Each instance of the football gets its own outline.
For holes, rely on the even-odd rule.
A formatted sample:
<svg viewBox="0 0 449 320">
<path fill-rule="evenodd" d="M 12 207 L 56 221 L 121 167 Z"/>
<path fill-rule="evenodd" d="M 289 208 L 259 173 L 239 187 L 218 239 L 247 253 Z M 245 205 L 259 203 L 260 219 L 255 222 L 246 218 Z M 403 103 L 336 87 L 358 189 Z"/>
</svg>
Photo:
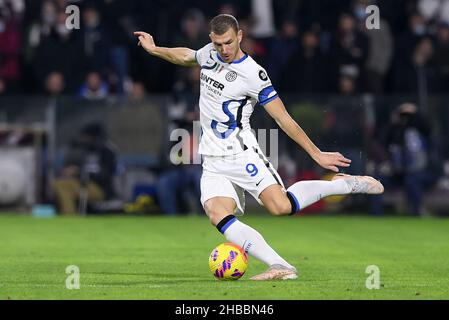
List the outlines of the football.
<svg viewBox="0 0 449 320">
<path fill-rule="evenodd" d="M 241 247 L 232 243 L 223 243 L 213 249 L 210 255 L 209 260 L 209 266 L 211 271 L 216 279 L 223 280 L 237 280 L 241 278 L 245 273 L 248 265 L 248 256 Z"/>
</svg>

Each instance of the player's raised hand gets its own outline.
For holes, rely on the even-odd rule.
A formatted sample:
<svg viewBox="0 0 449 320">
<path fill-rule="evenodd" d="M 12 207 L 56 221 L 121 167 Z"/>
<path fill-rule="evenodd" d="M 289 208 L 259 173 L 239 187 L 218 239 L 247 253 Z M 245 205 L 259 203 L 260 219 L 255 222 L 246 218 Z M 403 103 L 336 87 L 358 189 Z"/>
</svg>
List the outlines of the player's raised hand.
<svg viewBox="0 0 449 320">
<path fill-rule="evenodd" d="M 341 153 L 335 152 L 321 152 L 316 156 L 315 155 L 314 160 L 322 167 L 326 169 L 331 170 L 338 173 L 339 171 L 338 167 L 348 167 L 350 166 L 351 160 L 344 157 Z"/>
<path fill-rule="evenodd" d="M 139 43 L 138 41 L 138 46 L 142 46 L 147 52 L 152 53 L 153 53 L 156 46 L 154 42 L 153 37 L 149 34 L 145 32 L 141 31 L 137 31 L 133 33 L 135 34 L 134 35 L 138 37 Z"/>
</svg>

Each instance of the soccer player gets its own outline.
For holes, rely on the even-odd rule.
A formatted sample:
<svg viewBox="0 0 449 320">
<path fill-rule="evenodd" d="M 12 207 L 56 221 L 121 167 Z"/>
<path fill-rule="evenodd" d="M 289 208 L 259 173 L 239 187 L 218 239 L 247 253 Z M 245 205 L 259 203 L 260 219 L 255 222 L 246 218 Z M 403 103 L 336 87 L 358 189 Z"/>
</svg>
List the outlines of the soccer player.
<svg viewBox="0 0 449 320">
<path fill-rule="evenodd" d="M 211 222 L 229 241 L 242 247 L 247 253 L 268 265 L 268 269 L 263 273 L 250 278 L 254 280 L 295 279 L 298 273 L 296 268 L 290 264 L 268 245 L 261 234 L 254 229 L 238 220 L 234 214 L 244 214 L 244 190 L 248 192 L 275 216 L 293 215 L 324 197 L 354 193 L 379 194 L 385 190 L 380 182 L 369 176 L 353 176 L 338 174 L 330 181 L 300 181 L 285 189 L 282 181 L 275 169 L 262 152 L 251 129 L 249 120 L 254 108 L 263 107 L 287 135 L 300 146 L 322 167 L 339 173 L 338 167 L 348 167 L 351 161 L 339 153 L 322 152 L 308 137 L 298 124 L 292 119 L 271 83 L 266 71 L 239 47 L 243 36 L 236 19 L 232 15 L 220 14 L 210 21 L 210 35 L 211 43 L 196 51 L 188 48 L 169 48 L 156 46 L 152 36 L 145 32 L 135 32 L 141 46 L 150 54 L 168 61 L 174 64 L 188 67 L 197 65 L 201 67 L 201 87 L 199 100 L 202 135 L 198 152 L 203 155 L 203 172 L 201 180 L 201 202 Z"/>
</svg>

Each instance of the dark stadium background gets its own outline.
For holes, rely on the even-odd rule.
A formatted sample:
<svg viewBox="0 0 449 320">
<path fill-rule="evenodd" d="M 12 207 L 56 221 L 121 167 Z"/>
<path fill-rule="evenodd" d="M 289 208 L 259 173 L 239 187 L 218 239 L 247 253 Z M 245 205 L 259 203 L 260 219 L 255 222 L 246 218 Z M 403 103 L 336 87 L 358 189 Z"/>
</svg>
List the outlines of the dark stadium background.
<svg viewBox="0 0 449 320">
<path fill-rule="evenodd" d="M 197 183 L 200 172 L 200 165 L 174 166 L 168 159 L 170 147 L 169 134 L 175 127 L 192 131 L 192 121 L 198 119 L 199 70 L 179 68 L 148 55 L 138 45 L 132 31 L 141 30 L 150 32 L 159 46 L 183 46 L 198 49 L 208 42 L 208 20 L 220 12 L 232 13 L 237 17 L 244 32 L 243 49 L 267 70 L 275 87 L 292 115 L 323 150 L 339 151 L 354 161 L 349 173 L 375 175 L 388 187 L 383 199 L 359 197 L 327 199 L 308 209 L 308 213 L 340 211 L 361 213 L 427 216 L 445 216 L 449 211 L 449 145 L 446 140 L 449 132 L 449 1 L 434 2 L 423 0 L 365 1 L 361 0 L 189 1 L 100 0 L 96 1 L 34 0 L 2 0 L 0 4 L 0 184 L 3 188 L 0 204 L 2 211 L 50 215 L 57 211 L 53 183 L 62 173 L 68 148 L 81 130 L 103 132 L 116 155 L 110 187 L 102 201 L 91 202 L 82 212 L 90 213 L 171 214 L 199 213 Z M 280 131 L 278 145 L 278 169 L 287 186 L 300 179 L 330 178 Z M 364 8 L 371 3 L 380 8 L 381 30 L 366 30 Z M 66 29 L 66 7 L 73 4 L 81 8 L 80 30 Z M 256 110 L 251 121 L 254 129 L 273 129 L 277 127 L 263 110 Z M 170 206 L 174 200 L 159 190 L 176 190 L 180 196 L 176 206 Z M 415 105 L 417 112 L 404 112 L 404 103 Z M 403 120 L 416 130 L 407 137 Z M 250 212 L 260 210 L 248 196 Z M 407 154 L 397 149 L 408 145 Z"/>
</svg>

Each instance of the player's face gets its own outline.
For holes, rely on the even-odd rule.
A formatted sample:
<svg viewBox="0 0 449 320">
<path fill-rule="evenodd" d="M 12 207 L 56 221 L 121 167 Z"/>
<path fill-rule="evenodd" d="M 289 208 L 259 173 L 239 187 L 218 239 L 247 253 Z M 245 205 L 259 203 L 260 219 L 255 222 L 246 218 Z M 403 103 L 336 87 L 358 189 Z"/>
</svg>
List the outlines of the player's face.
<svg viewBox="0 0 449 320">
<path fill-rule="evenodd" d="M 229 63 L 234 61 L 239 52 L 240 48 L 240 43 L 242 39 L 242 32 L 240 29 L 237 34 L 232 28 L 229 28 L 224 34 L 218 35 L 212 32 L 210 33 L 210 37 L 213 44 L 220 56 L 225 62 Z"/>
</svg>

